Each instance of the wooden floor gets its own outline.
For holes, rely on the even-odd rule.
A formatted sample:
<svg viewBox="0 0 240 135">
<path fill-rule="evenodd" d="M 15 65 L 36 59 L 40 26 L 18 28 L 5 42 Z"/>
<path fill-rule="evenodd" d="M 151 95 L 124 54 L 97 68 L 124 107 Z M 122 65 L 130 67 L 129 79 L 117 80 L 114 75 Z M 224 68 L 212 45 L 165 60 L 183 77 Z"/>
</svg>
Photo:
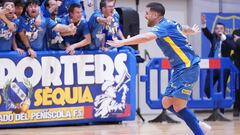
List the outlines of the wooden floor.
<svg viewBox="0 0 240 135">
<path fill-rule="evenodd" d="M 191 135 L 191 132 L 182 121 L 181 124 L 153 123 L 146 123 L 148 122 L 142 123 L 139 118 L 135 121 L 131 122 L 123 122 L 123 124 L 115 125 L 105 125 L 87 126 L 83 126 L 61 127 L 38 128 L 16 129 L 4 129 L 0 130 L 0 135 L 67 135 L 122 135 Z M 207 122 L 211 125 L 213 129 L 212 130 L 208 135 L 240 135 L 240 118 L 234 118 L 232 117 L 232 113 L 228 113 L 227 112 L 226 117 L 232 120 L 231 122 Z M 210 114 L 204 114 L 200 113 L 202 114 L 198 114 L 200 120 L 207 117 Z M 144 115 L 145 120 L 149 120 L 155 117 L 155 116 Z M 173 118 L 177 118 L 175 116 L 171 115 Z"/>
</svg>

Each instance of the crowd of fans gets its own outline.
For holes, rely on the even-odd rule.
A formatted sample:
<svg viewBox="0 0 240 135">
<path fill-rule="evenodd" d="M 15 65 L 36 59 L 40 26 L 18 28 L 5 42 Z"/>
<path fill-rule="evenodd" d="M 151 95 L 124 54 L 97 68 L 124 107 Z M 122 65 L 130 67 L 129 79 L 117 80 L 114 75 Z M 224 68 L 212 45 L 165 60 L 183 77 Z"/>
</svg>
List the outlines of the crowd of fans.
<svg viewBox="0 0 240 135">
<path fill-rule="evenodd" d="M 16 50 L 21 54 L 27 51 L 31 57 L 36 57 L 36 51 L 49 50 L 66 50 L 67 53 L 73 55 L 77 49 L 85 49 L 96 50 L 101 49 L 105 51 L 109 49 L 105 42 L 106 40 L 119 39 L 125 39 L 121 31 L 119 21 L 119 15 L 114 8 L 116 1 L 114 0 L 101 0 L 99 10 L 95 10 L 88 21 L 86 17 L 82 0 L 45 0 L 40 2 L 37 0 L 29 0 L 25 1 L 19 0 L 5 0 L 1 3 L 0 14 L 0 43 L 1 41 L 0 51 L 7 51 Z M 92 2 L 91 0 L 87 2 L 91 6 Z"/>
</svg>

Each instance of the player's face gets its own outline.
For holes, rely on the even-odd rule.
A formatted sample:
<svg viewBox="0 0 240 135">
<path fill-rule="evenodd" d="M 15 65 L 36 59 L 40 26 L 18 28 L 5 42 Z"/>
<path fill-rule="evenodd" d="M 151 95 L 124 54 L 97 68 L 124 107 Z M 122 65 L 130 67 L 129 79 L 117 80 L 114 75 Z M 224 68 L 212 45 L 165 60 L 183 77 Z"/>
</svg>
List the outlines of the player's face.
<svg viewBox="0 0 240 135">
<path fill-rule="evenodd" d="M 224 34 L 225 29 L 223 25 L 216 25 L 215 29 L 215 33 L 218 35 L 222 34 L 223 32 Z"/>
<path fill-rule="evenodd" d="M 35 18 L 39 15 L 39 6 L 36 4 L 32 4 L 28 5 L 28 6 L 26 10 L 29 16 Z"/>
<path fill-rule="evenodd" d="M 56 8 L 51 14 L 51 15 L 56 16 L 58 13 L 58 8 Z"/>
<path fill-rule="evenodd" d="M 105 5 L 107 6 L 103 8 L 103 14 L 108 17 L 108 16 L 112 16 L 115 6 L 115 2 L 113 1 L 111 2 L 109 2 Z"/>
<path fill-rule="evenodd" d="M 8 12 L 5 14 L 8 19 L 13 19 L 14 18 L 15 10 L 15 6 L 13 2 L 5 2 L 3 6 L 3 8 Z"/>
<path fill-rule="evenodd" d="M 150 8 L 147 8 L 145 14 L 145 18 L 148 22 L 147 23 L 148 27 L 153 27 L 155 24 L 155 16 L 154 18 L 155 14 L 155 13 L 150 10 Z"/>
<path fill-rule="evenodd" d="M 72 20 L 76 21 L 80 21 L 80 20 L 82 16 L 82 9 L 80 8 L 74 8 L 73 12 L 71 13 L 70 14 L 70 15 L 72 19 Z"/>
<path fill-rule="evenodd" d="M 48 3 L 49 5 L 49 9 L 50 7 L 52 11 L 54 11 L 60 6 L 58 2 L 55 0 L 49 0 Z"/>
<path fill-rule="evenodd" d="M 15 9 L 15 13 L 17 16 L 21 16 L 21 15 L 23 11 L 23 7 L 21 6 L 16 6 Z"/>
</svg>

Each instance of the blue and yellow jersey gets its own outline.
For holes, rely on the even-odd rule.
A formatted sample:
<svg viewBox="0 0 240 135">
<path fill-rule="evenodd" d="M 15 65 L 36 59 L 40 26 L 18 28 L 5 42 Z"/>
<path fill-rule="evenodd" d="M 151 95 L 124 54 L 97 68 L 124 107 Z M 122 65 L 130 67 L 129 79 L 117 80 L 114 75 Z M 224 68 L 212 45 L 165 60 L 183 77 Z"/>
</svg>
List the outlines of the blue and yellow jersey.
<svg viewBox="0 0 240 135">
<path fill-rule="evenodd" d="M 161 49 L 166 57 L 168 57 L 170 63 L 173 68 L 187 68 L 194 64 L 199 62 L 200 60 L 200 58 L 196 55 L 191 46 L 188 42 L 186 36 L 182 33 L 182 29 L 181 25 L 173 21 L 163 18 L 160 22 L 153 27 L 150 32 L 152 32 L 157 35 L 158 39 L 157 37 L 156 41 L 158 45 Z"/>
</svg>

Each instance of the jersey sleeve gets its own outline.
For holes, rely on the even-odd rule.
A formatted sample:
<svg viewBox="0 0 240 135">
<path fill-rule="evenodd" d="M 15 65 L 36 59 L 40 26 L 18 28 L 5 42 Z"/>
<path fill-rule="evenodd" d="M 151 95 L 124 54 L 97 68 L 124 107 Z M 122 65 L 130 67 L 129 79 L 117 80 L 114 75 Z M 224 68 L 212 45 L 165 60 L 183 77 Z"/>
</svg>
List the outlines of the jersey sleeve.
<svg viewBox="0 0 240 135">
<path fill-rule="evenodd" d="M 52 18 L 48 18 L 46 19 L 48 23 L 47 26 L 48 29 L 53 29 L 58 23 L 51 19 Z"/>
<path fill-rule="evenodd" d="M 98 12 L 95 12 L 93 16 L 94 18 L 94 23 L 98 23 L 97 19 L 98 17 L 102 17 L 101 13 L 97 11 Z"/>
</svg>

